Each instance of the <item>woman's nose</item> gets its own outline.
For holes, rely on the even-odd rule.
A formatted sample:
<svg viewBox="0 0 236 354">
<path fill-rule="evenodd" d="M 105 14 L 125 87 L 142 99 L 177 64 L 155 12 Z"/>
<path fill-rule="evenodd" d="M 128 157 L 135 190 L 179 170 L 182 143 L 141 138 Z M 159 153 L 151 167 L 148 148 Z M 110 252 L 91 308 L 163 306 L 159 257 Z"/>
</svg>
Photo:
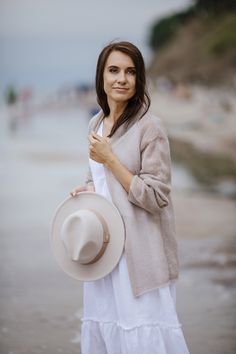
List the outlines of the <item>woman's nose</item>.
<svg viewBox="0 0 236 354">
<path fill-rule="evenodd" d="M 120 72 L 118 78 L 118 82 L 121 83 L 125 83 L 126 81 L 126 77 L 125 72 L 121 71 Z"/>
</svg>

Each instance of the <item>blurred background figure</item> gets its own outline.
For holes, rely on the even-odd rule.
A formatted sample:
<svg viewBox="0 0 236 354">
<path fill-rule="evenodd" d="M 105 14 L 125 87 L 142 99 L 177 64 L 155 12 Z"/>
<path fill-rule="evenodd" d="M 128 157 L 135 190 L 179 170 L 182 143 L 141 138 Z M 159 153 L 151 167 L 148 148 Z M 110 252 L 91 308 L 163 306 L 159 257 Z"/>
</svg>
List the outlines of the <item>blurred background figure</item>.
<svg viewBox="0 0 236 354">
<path fill-rule="evenodd" d="M 64 353 L 79 353 L 82 294 L 81 284 L 69 278 L 58 269 L 52 256 L 49 243 L 50 224 L 55 207 L 65 198 L 73 186 L 83 183 L 87 169 L 87 126 L 89 120 L 98 110 L 94 88 L 96 60 L 101 48 L 113 40 L 128 40 L 137 45 L 144 55 L 152 101 L 151 110 L 162 118 L 169 135 L 172 159 L 173 200 L 175 205 L 181 268 L 177 291 L 177 308 L 189 349 L 191 354 L 234 354 L 236 350 L 235 328 L 236 308 L 236 202 L 236 69 L 236 2 L 232 0 L 175 0 L 119 1 L 101 0 L 98 4 L 93 1 L 54 0 L 50 1 L 2 0 L 0 4 L 0 145 L 1 152 L 0 175 L 0 211 L 1 215 L 0 236 L 0 257 L 2 261 L 0 269 L 0 332 L 1 354 Z"/>
<path fill-rule="evenodd" d="M 17 99 L 17 93 L 14 87 L 15 86 L 10 85 L 6 88 L 5 99 L 8 106 L 8 124 L 10 132 L 13 133 L 16 131 L 18 123 L 16 107 Z"/>
<path fill-rule="evenodd" d="M 5 99 L 7 112 L 6 111 L 7 117 L 7 123 L 9 130 L 10 134 L 15 134 L 19 129 L 23 127 L 25 128 L 29 124 L 29 120 L 32 113 L 31 109 L 32 97 L 32 89 L 28 87 L 24 88 L 24 87 L 17 91 L 17 90 L 12 84 L 6 87 L 5 95 Z"/>
</svg>

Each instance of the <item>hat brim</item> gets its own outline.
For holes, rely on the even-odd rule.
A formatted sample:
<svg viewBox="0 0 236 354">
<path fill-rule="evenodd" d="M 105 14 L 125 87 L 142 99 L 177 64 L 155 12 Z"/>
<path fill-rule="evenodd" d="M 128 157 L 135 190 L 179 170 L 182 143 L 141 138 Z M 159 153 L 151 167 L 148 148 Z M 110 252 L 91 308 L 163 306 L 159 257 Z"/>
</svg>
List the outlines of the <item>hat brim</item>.
<svg viewBox="0 0 236 354">
<path fill-rule="evenodd" d="M 50 238 L 52 250 L 56 260 L 61 269 L 70 276 L 81 281 L 91 281 L 99 279 L 110 273 L 118 263 L 123 251 L 125 238 L 125 230 L 123 220 L 117 208 L 104 197 L 94 192 L 80 192 L 77 196 L 68 198 L 58 207 L 52 220 L 51 233 Z M 75 212 L 84 209 L 92 209 L 100 213 L 106 221 L 110 236 L 110 240 L 103 255 L 99 260 L 92 264 L 86 265 L 81 264 L 70 259 L 61 240 L 60 236 L 62 225 L 66 217 Z"/>
</svg>

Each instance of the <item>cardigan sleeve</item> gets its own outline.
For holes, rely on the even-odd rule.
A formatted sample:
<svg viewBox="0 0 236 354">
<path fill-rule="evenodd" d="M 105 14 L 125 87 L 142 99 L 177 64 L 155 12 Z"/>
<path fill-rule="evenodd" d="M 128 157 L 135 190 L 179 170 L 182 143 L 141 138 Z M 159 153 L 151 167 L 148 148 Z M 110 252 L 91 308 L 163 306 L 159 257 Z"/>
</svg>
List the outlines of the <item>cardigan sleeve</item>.
<svg viewBox="0 0 236 354">
<path fill-rule="evenodd" d="M 171 161 L 168 137 L 164 130 L 159 130 L 158 134 L 145 142 L 145 144 L 141 150 L 141 168 L 138 174 L 133 176 L 128 194 L 128 200 L 132 203 L 140 207 L 153 214 L 161 212 L 159 211 L 170 203 L 168 196 L 171 189 Z"/>
</svg>

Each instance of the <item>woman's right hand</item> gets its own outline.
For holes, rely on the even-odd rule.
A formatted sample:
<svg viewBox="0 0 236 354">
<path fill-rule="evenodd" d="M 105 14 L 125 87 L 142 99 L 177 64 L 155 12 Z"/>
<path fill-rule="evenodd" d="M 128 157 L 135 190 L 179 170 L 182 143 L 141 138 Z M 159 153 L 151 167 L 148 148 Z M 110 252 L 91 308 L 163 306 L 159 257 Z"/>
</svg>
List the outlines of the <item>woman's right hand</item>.
<svg viewBox="0 0 236 354">
<path fill-rule="evenodd" d="M 71 196 L 73 197 L 77 195 L 81 192 L 87 191 L 91 192 L 95 192 L 95 188 L 93 184 L 89 184 L 91 185 L 79 186 L 73 189 L 70 193 Z"/>
</svg>

